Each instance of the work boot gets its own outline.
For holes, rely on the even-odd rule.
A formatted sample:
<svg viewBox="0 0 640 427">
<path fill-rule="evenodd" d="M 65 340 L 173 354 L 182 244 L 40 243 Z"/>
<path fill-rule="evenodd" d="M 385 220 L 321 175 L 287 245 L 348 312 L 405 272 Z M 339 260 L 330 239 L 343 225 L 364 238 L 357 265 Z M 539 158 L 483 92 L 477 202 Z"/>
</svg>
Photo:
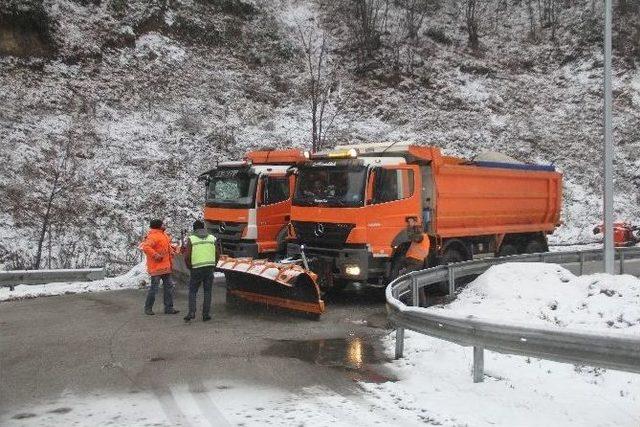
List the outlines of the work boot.
<svg viewBox="0 0 640 427">
<path fill-rule="evenodd" d="M 208 321 L 212 319 L 210 315 L 203 315 L 203 319 L 202 317 L 203 322 L 204 322 Z"/>
<path fill-rule="evenodd" d="M 179 313 L 179 310 L 177 310 L 173 308 L 170 309 L 165 311 L 165 314 L 175 314 Z"/>
<path fill-rule="evenodd" d="M 191 319 L 192 320 L 196 317 L 192 314 L 186 314 L 188 315 L 183 318 L 185 322 L 189 323 Z"/>
<path fill-rule="evenodd" d="M 156 314 L 151 310 L 153 309 L 145 309 L 144 313 L 147 315 L 152 315 Z"/>
</svg>

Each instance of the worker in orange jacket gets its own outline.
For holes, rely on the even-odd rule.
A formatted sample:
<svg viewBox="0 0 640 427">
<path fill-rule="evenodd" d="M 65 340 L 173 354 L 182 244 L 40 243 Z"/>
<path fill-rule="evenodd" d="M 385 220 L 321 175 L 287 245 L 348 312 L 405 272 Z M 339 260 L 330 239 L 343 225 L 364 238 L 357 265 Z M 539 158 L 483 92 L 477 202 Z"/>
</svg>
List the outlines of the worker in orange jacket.
<svg viewBox="0 0 640 427">
<path fill-rule="evenodd" d="M 140 249 L 146 254 L 147 271 L 151 277 L 151 284 L 147 294 L 144 310 L 145 314 L 150 315 L 154 315 L 153 308 L 160 281 L 162 281 L 163 287 L 164 310 L 165 314 L 176 314 L 180 312 L 173 308 L 174 285 L 171 274 L 172 272 L 172 256 L 174 251 L 171 244 L 171 240 L 169 236 L 165 231 L 162 220 L 158 219 L 150 220 L 150 229 L 146 237 L 140 245 Z"/>
</svg>

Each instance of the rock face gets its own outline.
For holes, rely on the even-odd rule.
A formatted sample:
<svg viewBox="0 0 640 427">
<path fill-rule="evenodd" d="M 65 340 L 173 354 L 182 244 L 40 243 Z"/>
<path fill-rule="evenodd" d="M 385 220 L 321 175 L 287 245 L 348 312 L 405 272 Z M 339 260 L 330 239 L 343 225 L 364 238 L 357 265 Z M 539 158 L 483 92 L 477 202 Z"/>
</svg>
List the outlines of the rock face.
<svg viewBox="0 0 640 427">
<path fill-rule="evenodd" d="M 51 30 L 46 12 L 41 8 L 34 7 L 28 10 L 21 10 L 15 9 L 10 12 L 0 13 L 0 55 L 5 56 L 11 56 L 25 58 L 35 57 L 44 58 L 51 58 L 56 56 L 56 47 L 51 36 Z"/>
<path fill-rule="evenodd" d="M 419 17 L 407 2 L 392 2 L 374 18 L 370 34 L 364 34 L 350 2 L 205 0 L 181 1 L 155 0 L 0 0 L 0 143 L 0 198 L 0 263 L 6 268 L 29 267 L 35 258 L 34 242 L 42 241 L 42 257 L 53 266 L 98 265 L 129 266 L 138 260 L 137 242 L 151 217 L 169 217 L 175 235 L 201 213 L 203 191 L 194 179 L 217 160 L 237 158 L 251 147 L 309 147 L 311 138 L 308 63 L 302 38 L 319 42 L 325 33 L 325 76 L 331 76 L 325 126 L 327 143 L 400 141 L 439 145 L 448 153 L 472 158 L 485 151 L 498 151 L 519 161 L 555 164 L 565 175 L 563 226 L 554 238 L 566 241 L 591 239 L 590 232 L 600 220 L 602 105 L 601 10 L 591 10 L 592 1 L 561 2 L 555 25 L 541 9 L 529 14 L 525 1 L 518 5 L 490 0 L 479 13 L 479 48 L 469 48 L 463 1 L 431 2 Z M 616 206 L 618 219 L 636 221 L 640 180 L 639 141 L 640 78 L 633 64 L 637 50 L 638 11 L 617 13 L 615 67 Z"/>
</svg>

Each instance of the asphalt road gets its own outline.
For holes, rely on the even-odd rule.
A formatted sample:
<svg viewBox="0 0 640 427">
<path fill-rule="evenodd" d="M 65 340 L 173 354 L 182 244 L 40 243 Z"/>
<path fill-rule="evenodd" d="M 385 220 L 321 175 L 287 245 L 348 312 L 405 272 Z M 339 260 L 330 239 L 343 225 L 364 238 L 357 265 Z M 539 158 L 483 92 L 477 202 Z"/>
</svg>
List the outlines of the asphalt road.
<svg viewBox="0 0 640 427">
<path fill-rule="evenodd" d="M 79 294 L 0 303 L 0 426 L 133 425 L 298 425 L 300 419 L 312 420 L 311 425 L 334 425 L 334 419 L 346 425 L 416 425 L 416 419 L 404 419 L 398 413 L 368 399 L 358 382 L 377 383 L 396 379 L 384 367 L 386 358 L 380 341 L 389 331 L 382 292 L 351 290 L 340 296 L 328 299 L 328 309 L 319 322 L 253 306 L 232 309 L 225 304 L 224 282 L 217 282 L 214 291 L 213 320 L 205 324 L 198 318 L 188 325 L 182 319 L 186 305 L 186 293 L 183 287 L 178 288 L 176 306 L 182 312 L 177 315 L 162 315 L 161 297 L 156 300 L 155 316 L 143 315 L 144 289 Z M 308 408 L 296 417 L 290 416 L 289 399 L 299 399 L 296 407 Z M 627 273 L 640 274 L 640 260 L 627 265 Z M 598 271 L 599 264 L 588 263 L 584 273 Z M 279 395 L 264 403 L 258 401 Z M 569 268 L 577 273 L 577 264 Z"/>
<path fill-rule="evenodd" d="M 223 283 L 217 283 L 214 289 L 213 320 L 204 324 L 199 317 L 189 325 L 182 320 L 186 304 L 185 288 L 178 288 L 176 306 L 182 312 L 177 315 L 162 315 L 161 298 L 156 299 L 155 316 L 143 315 L 144 289 L 47 297 L 0 304 L 0 425 L 64 425 L 63 419 L 76 409 L 68 404 L 58 407 L 67 396 L 93 396 L 100 398 L 126 393 L 144 393 L 156 396 L 166 416 L 167 424 L 181 424 L 185 417 L 172 399 L 170 390 L 183 386 L 201 393 L 211 387 L 223 389 L 237 383 L 274 387 L 294 393 L 303 388 L 321 385 L 341 396 L 356 396 L 360 392 L 354 380 L 377 382 L 389 379 L 381 364 L 385 359 L 378 339 L 388 333 L 383 293 L 363 294 L 353 291 L 329 302 L 328 310 L 319 322 L 251 306 L 241 309 L 226 307 Z M 225 425 L 212 402 L 204 402 L 211 425 Z"/>
</svg>

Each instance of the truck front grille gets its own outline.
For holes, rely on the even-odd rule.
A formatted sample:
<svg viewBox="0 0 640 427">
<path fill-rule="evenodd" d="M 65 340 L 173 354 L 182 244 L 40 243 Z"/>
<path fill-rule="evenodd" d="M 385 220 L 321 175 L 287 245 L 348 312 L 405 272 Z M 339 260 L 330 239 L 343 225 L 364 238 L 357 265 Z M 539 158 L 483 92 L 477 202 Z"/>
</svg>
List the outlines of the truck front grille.
<svg viewBox="0 0 640 427">
<path fill-rule="evenodd" d="M 297 237 L 300 243 L 305 244 L 322 247 L 337 248 L 342 248 L 345 244 L 348 237 L 355 224 L 345 223 L 306 222 L 300 221 L 291 221 Z"/>
<path fill-rule="evenodd" d="M 206 221 L 206 225 L 209 232 L 213 233 L 217 238 L 222 239 L 229 239 L 236 240 L 240 239 L 244 230 L 248 223 L 235 222 L 217 221 Z"/>
</svg>

